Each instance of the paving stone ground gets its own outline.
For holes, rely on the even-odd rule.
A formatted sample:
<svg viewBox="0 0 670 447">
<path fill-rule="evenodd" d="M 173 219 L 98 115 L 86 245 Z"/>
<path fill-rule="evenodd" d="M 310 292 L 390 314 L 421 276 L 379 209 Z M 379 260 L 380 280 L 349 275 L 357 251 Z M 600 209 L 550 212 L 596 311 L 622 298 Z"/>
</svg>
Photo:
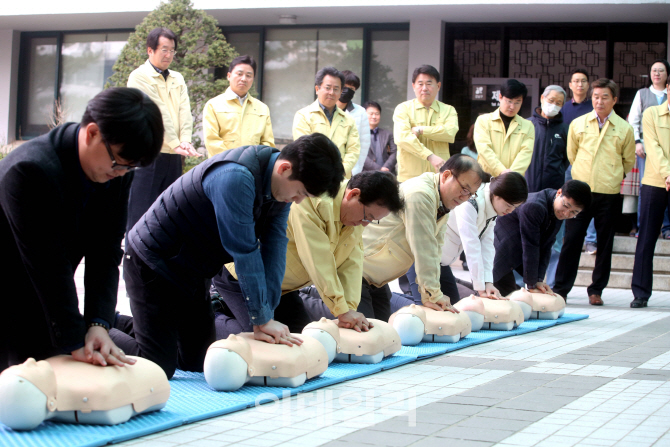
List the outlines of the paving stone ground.
<svg viewBox="0 0 670 447">
<path fill-rule="evenodd" d="M 589 306 L 585 288 L 575 288 L 568 297 L 567 313 L 588 313 L 588 319 L 516 337 L 511 337 L 476 346 L 272 403 L 133 440 L 120 444 L 146 447 L 209 446 L 422 446 L 474 447 L 501 446 L 636 446 L 670 446 L 670 292 L 654 293 L 647 309 L 629 309 L 632 293 L 628 290 L 606 289 L 603 295 L 604 307 Z M 128 314 L 128 304 L 122 283 L 119 292 L 119 310 Z M 83 293 L 82 267 L 77 273 L 78 285 Z"/>
</svg>

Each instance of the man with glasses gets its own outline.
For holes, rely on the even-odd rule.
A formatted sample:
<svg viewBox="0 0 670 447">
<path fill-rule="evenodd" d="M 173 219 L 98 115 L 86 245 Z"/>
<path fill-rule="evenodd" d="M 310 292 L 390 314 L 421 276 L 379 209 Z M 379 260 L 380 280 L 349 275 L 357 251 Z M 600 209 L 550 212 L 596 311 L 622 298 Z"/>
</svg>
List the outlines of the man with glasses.
<svg viewBox="0 0 670 447">
<path fill-rule="evenodd" d="M 274 316 L 288 326 L 291 332 L 300 333 L 305 325 L 322 317 L 336 319 L 340 327 L 366 332 L 371 326 L 366 317 L 376 317 L 361 299 L 361 278 L 363 271 L 362 233 L 365 227 L 382 219 L 390 213 L 399 213 L 403 207 L 398 188 L 398 184 L 393 174 L 379 171 L 364 171 L 341 183 L 338 194 L 334 197 L 311 197 L 292 207 L 289 215 L 287 232 L 286 269 L 282 285 L 282 296 Z M 217 338 L 227 338 L 230 333 L 245 331 L 249 323 L 244 314 L 230 307 L 229 311 L 217 315 Z M 235 276 L 240 267 L 227 265 L 230 274 L 217 287 L 227 305 L 237 292 Z M 236 317 L 239 328 L 235 328 L 229 321 Z"/>
<path fill-rule="evenodd" d="M 527 89 L 524 84 L 514 79 L 509 79 L 501 88 L 499 95 L 500 107 L 493 112 L 479 116 L 476 121 L 474 131 L 474 142 L 477 149 L 478 156 L 477 160 L 485 171 L 493 176 L 497 176 L 504 172 L 514 171 L 524 175 L 531 161 L 532 157 L 535 135 L 535 129 L 531 122 L 517 115 L 527 94 Z"/>
<path fill-rule="evenodd" d="M 119 264 L 122 256 L 121 243 L 125 229 L 128 196 L 133 174 L 124 175 L 137 167 L 147 166 L 158 156 L 163 139 L 163 126 L 159 109 L 145 94 L 136 89 L 112 88 L 99 93 L 88 104 L 80 123 L 66 123 L 16 149 L 0 161 L 0 245 L 4 262 L 0 275 L 5 299 L 0 317 L 0 371 L 31 357 L 40 360 L 59 354 L 71 354 L 75 360 L 105 366 L 133 363 L 110 339 L 108 331 L 114 322 L 118 287 Z M 80 314 L 74 274 L 84 256 L 86 258 L 84 316 Z"/>
<path fill-rule="evenodd" d="M 338 108 L 337 103 L 340 98 L 342 90 L 345 84 L 345 77 L 340 71 L 333 67 L 325 67 L 317 72 L 315 79 L 315 90 L 318 100 L 295 113 L 293 125 L 293 135 L 294 139 L 317 132 L 325 135 L 333 141 L 340 151 L 345 172 L 346 178 L 350 178 L 353 170 L 358 161 L 361 150 L 361 144 L 356 124 L 353 118 Z"/>
<path fill-rule="evenodd" d="M 575 220 L 566 222 L 564 244 L 561 251 L 556 276 L 555 290 L 566 298 L 575 283 L 578 270 L 578 263 L 589 222 L 594 218 L 597 235 L 598 246 L 591 284 L 587 289 L 590 305 L 603 306 L 602 292 L 609 281 L 616 217 L 621 215 L 622 207 L 621 182 L 626 174 L 631 171 L 635 163 L 635 138 L 632 126 L 612 110 L 618 99 L 618 85 L 610 79 L 602 78 L 591 83 L 594 111 L 579 117 L 572 122 L 569 129 L 567 150 L 569 159 L 572 165 L 572 178 L 588 183 L 593 193 L 593 206 Z"/>
<path fill-rule="evenodd" d="M 441 88 L 440 75 L 437 69 L 430 65 L 422 65 L 414 70 L 412 77 L 412 88 L 417 98 L 402 103 L 397 106 L 393 114 L 394 128 L 393 134 L 397 149 L 398 180 L 402 182 L 428 172 L 433 173 L 438 172 L 450 154 L 449 143 L 453 143 L 459 128 L 456 110 L 451 106 L 441 102 L 436 99 Z"/>
<path fill-rule="evenodd" d="M 328 138 L 320 133 L 302 137 L 279 150 L 268 146 L 246 146 L 222 152 L 200 164 L 170 185 L 130 231 L 124 259 L 124 277 L 134 317 L 119 316 L 110 335 L 116 344 L 129 354 L 146 358 L 157 363 L 170 378 L 178 367 L 183 370 L 202 372 L 207 348 L 216 338 L 215 324 L 209 290 L 210 279 L 217 277 L 225 264 L 236 261 L 240 276 L 238 300 L 234 303 L 239 312 L 244 314 L 256 339 L 272 343 L 301 343 L 289 335 L 288 327 L 276 321 L 274 311 L 281 295 L 281 282 L 284 275 L 287 243 L 286 228 L 291 202 L 299 203 L 306 198 L 326 194 L 331 198 L 337 194 L 344 175 L 338 150 Z"/>
<path fill-rule="evenodd" d="M 174 59 L 177 43 L 175 34 L 167 28 L 155 28 L 149 34 L 146 41 L 148 60 L 130 74 L 127 86 L 136 88 L 148 95 L 161 111 L 165 133 L 160 155 L 151 165 L 137 172 L 132 183 L 129 201 L 126 230 L 129 231 L 139 219 L 149 208 L 160 194 L 182 174 L 182 156 L 201 156 L 191 144 L 193 122 L 187 88 L 184 78 L 180 73 L 168 69 Z"/>
<path fill-rule="evenodd" d="M 364 252 L 363 281 L 363 300 L 370 300 L 375 308 L 388 307 L 391 295 L 388 283 L 407 273 L 412 291 L 413 302 L 438 310 L 453 310 L 450 299 L 459 296 L 457 291 L 442 289 L 440 280 L 441 272 L 440 262 L 449 211 L 476 195 L 484 176 L 482 169 L 474 159 L 461 153 L 449 158 L 442 166 L 439 173 L 426 173 L 403 182 L 399 190 L 405 203 L 405 210 L 402 214 L 390 215 L 381 220 L 379 224 L 368 226 L 363 233 Z M 404 305 L 411 304 L 410 300 L 401 303 L 394 299 L 388 315 Z"/>
<path fill-rule="evenodd" d="M 584 210 L 589 208 L 591 203 L 591 189 L 587 183 L 576 180 L 567 181 L 559 190 L 548 188 L 528 195 L 527 201 L 511 213 L 497 219 L 494 234 L 495 255 L 493 269 L 494 286 L 505 296 L 519 289 L 514 276 L 514 270 L 522 276 L 527 289 L 532 292 L 545 293 L 554 293 L 544 280 L 553 245 L 563 220 L 575 218 Z"/>
</svg>

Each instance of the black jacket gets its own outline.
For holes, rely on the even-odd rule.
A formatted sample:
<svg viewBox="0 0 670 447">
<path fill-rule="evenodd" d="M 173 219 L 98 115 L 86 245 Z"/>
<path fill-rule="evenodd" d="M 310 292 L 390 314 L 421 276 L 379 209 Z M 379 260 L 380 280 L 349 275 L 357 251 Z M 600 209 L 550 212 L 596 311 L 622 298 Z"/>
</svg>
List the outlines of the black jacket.
<svg viewBox="0 0 670 447">
<path fill-rule="evenodd" d="M 551 254 L 551 250 L 562 222 L 556 218 L 553 208 L 554 199 L 556 195 L 556 189 L 546 189 L 539 192 L 529 194 L 527 201 L 513 212 L 497 219 L 494 234 L 495 256 L 494 260 L 493 273 L 494 283 L 514 269 L 522 266 L 524 281 L 529 287 L 544 279 Z"/>
<path fill-rule="evenodd" d="M 534 112 L 530 120 L 533 124 L 535 129 L 535 138 L 532 159 L 525 175 L 530 192 L 537 192 L 548 188 L 559 189 L 565 182 L 565 172 L 569 164 L 567 153 L 567 140 L 568 126 L 563 123 L 562 113 L 548 120 L 540 115 L 538 107 Z"/>
<path fill-rule="evenodd" d="M 133 174 L 129 173 L 103 184 L 96 184 L 86 180 L 81 169 L 78 154 L 78 123 L 68 123 L 54 129 L 47 134 L 23 144 L 0 161 L 0 249 L 4 266 L 0 271 L 3 297 L 33 303 L 30 308 L 45 315 L 17 315 L 13 317 L 29 326 L 46 324 L 53 346 L 67 352 L 83 346 L 87 324 L 97 319 L 110 324 L 114 323 L 118 289 L 119 265 L 122 258 L 121 241 L 125 231 L 128 194 Z M 85 257 L 85 309 L 83 318 L 79 311 L 74 273 L 83 257 Z"/>
<path fill-rule="evenodd" d="M 129 244 L 141 259 L 154 270 L 186 291 L 193 291 L 203 280 L 214 277 L 226 263 L 233 262 L 232 256 L 225 251 L 221 242 L 214 207 L 204 191 L 202 183 L 207 171 L 217 164 L 234 162 L 246 167 L 253 174 L 256 184 L 256 196 L 254 205 L 255 235 L 260 238 L 271 218 L 282 212 L 287 203 L 272 201 L 263 203 L 263 180 L 272 154 L 279 151 L 271 146 L 246 146 L 223 152 L 205 161 L 181 177 L 168 187 L 128 233 Z"/>
<path fill-rule="evenodd" d="M 374 145 L 374 135 L 371 134 L 370 139 L 371 143 L 369 151 L 363 167 L 363 171 L 377 171 L 384 167 L 386 167 L 390 172 L 395 173 L 396 165 L 397 148 L 395 142 L 394 144 L 393 132 L 382 128 L 378 128 L 377 136 L 379 144 L 383 149 L 382 154 L 382 158 L 378 160 Z"/>
</svg>

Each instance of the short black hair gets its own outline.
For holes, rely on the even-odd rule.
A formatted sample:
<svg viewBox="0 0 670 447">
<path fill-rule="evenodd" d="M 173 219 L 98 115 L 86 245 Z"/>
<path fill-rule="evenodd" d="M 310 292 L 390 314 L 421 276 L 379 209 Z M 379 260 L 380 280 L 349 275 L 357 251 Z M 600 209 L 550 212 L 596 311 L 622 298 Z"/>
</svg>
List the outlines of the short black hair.
<svg viewBox="0 0 670 447">
<path fill-rule="evenodd" d="M 592 199 L 591 188 L 587 183 L 577 180 L 570 180 L 561 187 L 562 195 L 572 200 L 584 210 L 588 209 L 591 205 Z"/>
<path fill-rule="evenodd" d="M 345 76 L 345 81 L 343 85 L 346 84 L 353 85 L 356 90 L 360 89 L 361 82 L 360 84 L 360 79 L 356 74 L 349 70 L 343 70 L 341 73 Z"/>
<path fill-rule="evenodd" d="M 614 98 L 618 98 L 619 94 L 619 88 L 617 84 L 613 80 L 606 78 L 601 78 L 591 83 L 591 92 L 597 88 L 608 88 Z"/>
<path fill-rule="evenodd" d="M 587 82 L 589 79 L 589 75 L 586 69 L 580 68 L 573 70 L 570 79 L 570 83 L 572 80 L 572 76 L 573 78 L 574 74 L 582 74 L 586 76 Z"/>
<path fill-rule="evenodd" d="M 503 200 L 509 204 L 514 205 L 523 203 L 527 200 L 528 194 L 528 188 L 526 180 L 519 172 L 509 171 L 491 179 L 489 190 L 491 194 L 501 198 Z"/>
<path fill-rule="evenodd" d="M 528 92 L 527 88 L 524 84 L 519 81 L 515 79 L 508 79 L 500 88 L 500 92 L 501 96 L 509 99 L 513 99 L 522 96 L 522 100 L 526 98 Z"/>
<path fill-rule="evenodd" d="M 380 113 L 381 115 L 382 110 L 381 106 L 378 102 L 370 100 L 371 101 L 368 101 L 363 104 L 363 108 L 367 110 L 367 108 L 372 107 L 377 109 Z"/>
<path fill-rule="evenodd" d="M 177 37 L 174 32 L 167 28 L 163 27 L 159 27 L 152 30 L 147 37 L 146 46 L 156 51 L 160 37 L 164 37 L 173 41 L 175 45 L 175 50 L 177 49 L 178 41 Z"/>
<path fill-rule="evenodd" d="M 123 145 L 118 155 L 124 159 L 140 166 L 147 166 L 157 157 L 163 144 L 164 130 L 162 115 L 157 105 L 143 92 L 135 88 L 118 87 L 104 90 L 89 101 L 81 121 L 82 127 L 94 122 L 100 130 L 102 138 L 108 145 Z"/>
<path fill-rule="evenodd" d="M 345 82 L 345 78 L 343 74 L 338 70 L 335 67 L 329 66 L 325 67 L 318 71 L 315 77 L 315 86 L 321 86 L 326 75 L 328 75 L 339 78 L 341 81 L 341 88 L 344 88 Z"/>
<path fill-rule="evenodd" d="M 459 153 L 452 156 L 444 163 L 440 169 L 440 173 L 441 173 L 448 169 L 457 179 L 461 175 L 471 170 L 476 172 L 482 182 L 489 182 L 491 178 L 489 174 L 485 173 L 477 161 L 473 158 L 464 154 Z"/>
<path fill-rule="evenodd" d="M 375 204 L 385 208 L 394 213 L 398 213 L 404 209 L 404 201 L 400 195 L 399 188 L 399 184 L 394 174 L 383 171 L 365 171 L 353 176 L 347 185 L 347 189 L 352 189 L 356 188 L 360 190 L 359 202 L 364 205 L 370 205 Z"/>
<path fill-rule="evenodd" d="M 282 149 L 277 159 L 290 161 L 292 165 L 292 174 L 288 179 L 297 180 L 303 183 L 308 193 L 314 196 L 319 196 L 325 193 L 334 198 L 338 194 L 341 182 L 345 179 L 345 173 L 339 149 L 329 138 L 319 132 L 302 136 Z"/>
<path fill-rule="evenodd" d="M 412 84 L 416 83 L 415 82 L 417 77 L 421 74 L 425 74 L 429 76 L 434 78 L 436 82 L 440 83 L 440 75 L 437 69 L 430 65 L 423 65 L 416 68 L 412 75 Z"/>
<path fill-rule="evenodd" d="M 242 55 L 233 59 L 233 60 L 230 64 L 228 69 L 228 73 L 232 73 L 235 66 L 242 64 L 250 65 L 253 70 L 254 76 L 256 75 L 257 65 L 256 61 L 252 56 L 248 55 Z"/>
</svg>

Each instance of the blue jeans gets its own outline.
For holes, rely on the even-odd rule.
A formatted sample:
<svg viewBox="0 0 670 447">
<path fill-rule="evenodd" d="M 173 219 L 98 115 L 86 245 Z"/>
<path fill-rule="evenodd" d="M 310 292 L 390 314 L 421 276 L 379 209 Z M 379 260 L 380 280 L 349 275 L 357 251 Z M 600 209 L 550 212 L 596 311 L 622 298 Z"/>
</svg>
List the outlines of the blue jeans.
<svg viewBox="0 0 670 447">
<path fill-rule="evenodd" d="M 590 243 L 597 244 L 597 239 L 595 227 L 594 220 L 592 219 L 588 228 L 585 239 L 585 243 Z M 567 168 L 565 175 L 566 182 L 572 180 L 571 171 L 572 165 Z M 558 236 L 557 239 L 558 242 Z M 552 256 L 553 258 L 553 253 Z M 554 271 L 555 273 L 555 268 Z"/>
<path fill-rule="evenodd" d="M 562 222 L 561 227 L 556 237 L 556 241 L 552 248 L 550 260 L 547 268 L 546 277 L 546 283 L 549 287 L 553 289 L 555 282 L 555 277 L 561 250 L 562 249 L 564 232 L 565 230 L 565 222 Z"/>
</svg>

